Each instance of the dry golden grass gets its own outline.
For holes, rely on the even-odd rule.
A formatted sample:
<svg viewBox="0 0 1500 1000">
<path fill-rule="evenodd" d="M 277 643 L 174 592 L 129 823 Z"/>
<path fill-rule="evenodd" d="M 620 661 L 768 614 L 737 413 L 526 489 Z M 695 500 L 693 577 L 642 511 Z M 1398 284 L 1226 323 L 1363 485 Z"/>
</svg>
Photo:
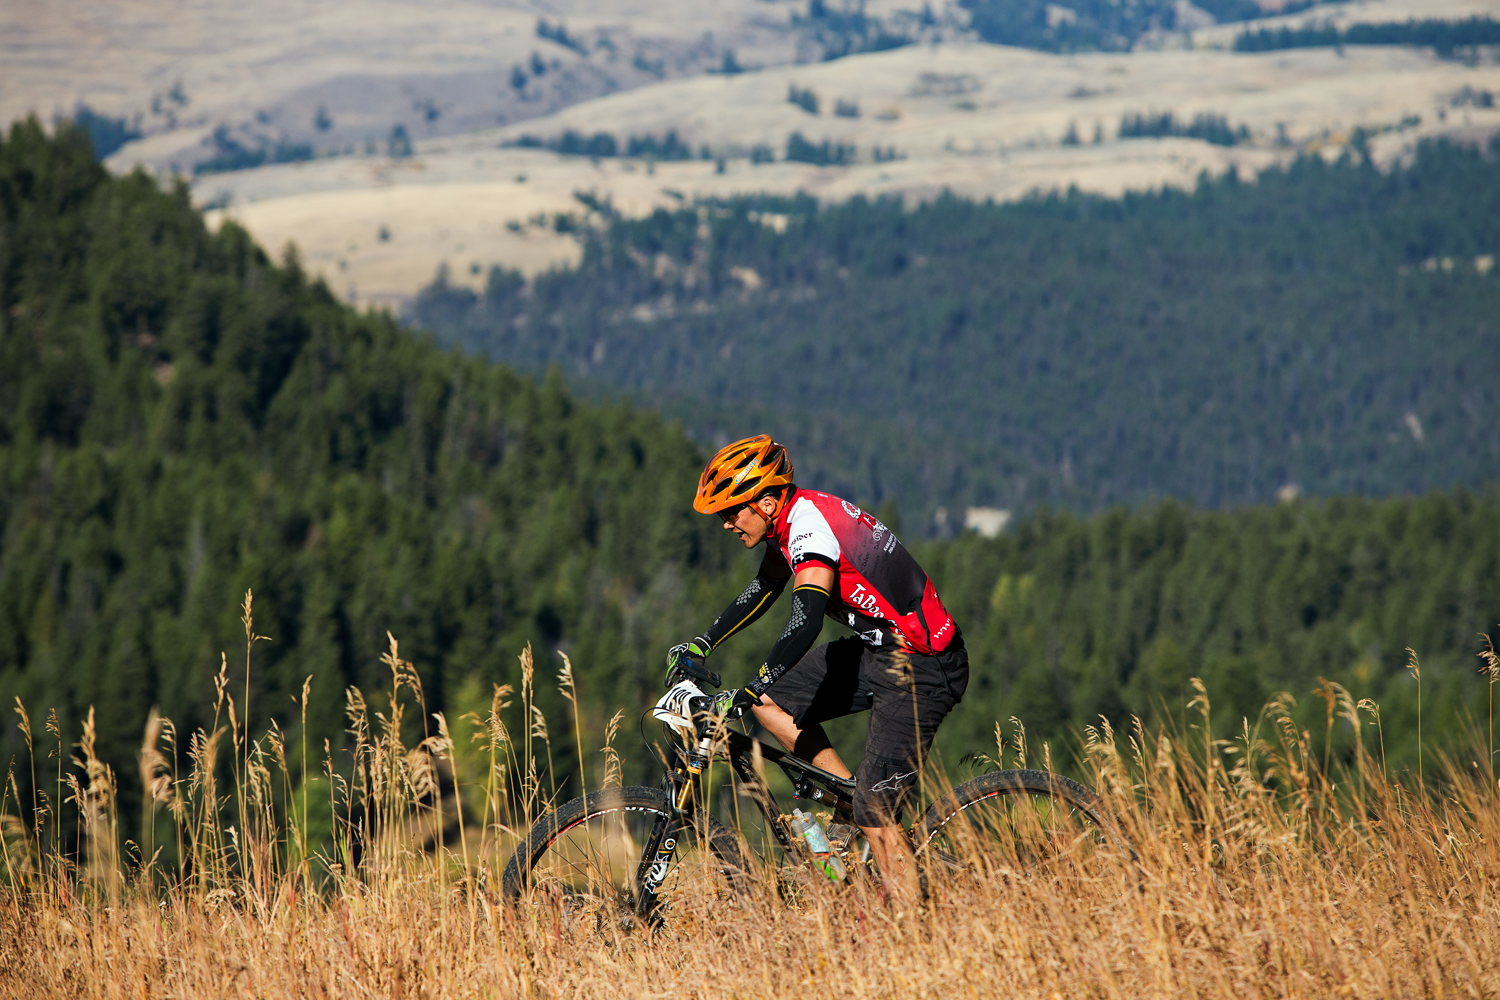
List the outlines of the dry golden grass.
<svg viewBox="0 0 1500 1000">
<path fill-rule="evenodd" d="M 497 690 L 491 716 L 473 719 L 488 772 L 457 776 L 466 810 L 457 838 L 440 834 L 444 776 L 454 774 L 454 745 L 445 722 L 413 748 L 400 743 L 402 705 L 420 702 L 420 688 L 392 642 L 390 709 L 373 715 L 351 694 L 358 761 L 339 809 L 380 818 L 356 871 L 345 852 L 312 864 L 290 764 L 276 734 L 246 741 L 223 673 L 219 684 L 227 727 L 189 741 L 190 772 L 177 776 L 175 736 L 166 720 L 151 719 L 141 767 L 157 807 L 169 811 L 190 866 L 167 874 L 140 864 L 148 850 L 114 848 L 113 777 L 83 748 L 75 797 L 91 848 L 70 865 L 12 816 L 6 822 L 5 882 L 0 888 L 0 997 L 672 997 L 781 996 L 853 997 L 1500 996 L 1500 798 L 1489 770 L 1448 764 L 1423 788 L 1384 777 L 1379 756 L 1359 749 L 1353 767 L 1335 779 L 1278 699 L 1235 740 L 1217 741 L 1201 727 L 1182 735 L 1090 732 L 1077 751 L 1140 855 L 1136 863 L 1101 853 L 1090 866 L 989 885 L 935 884 L 929 901 L 900 911 L 866 891 L 808 883 L 793 904 L 782 898 L 773 870 L 759 870 L 743 897 L 686 896 L 655 935 L 573 920 L 548 905 L 501 906 L 493 892 L 506 849 L 545 799 L 533 760 L 546 759 L 545 720 L 531 712 L 529 656 L 517 705 L 533 724 L 514 734 L 499 722 L 509 691 Z M 1324 682 L 1330 727 L 1362 718 L 1346 691 Z M 236 783 L 219 791 L 213 776 L 229 771 Z M 1190 709 L 1209 718 L 1202 689 Z"/>
</svg>

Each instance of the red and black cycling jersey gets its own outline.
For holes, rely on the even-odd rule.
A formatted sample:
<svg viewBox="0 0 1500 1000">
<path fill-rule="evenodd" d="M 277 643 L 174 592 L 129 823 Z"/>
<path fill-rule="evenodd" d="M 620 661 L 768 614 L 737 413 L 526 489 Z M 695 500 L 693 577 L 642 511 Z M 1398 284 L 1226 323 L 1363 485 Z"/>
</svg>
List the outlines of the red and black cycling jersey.
<svg viewBox="0 0 1500 1000">
<path fill-rule="evenodd" d="M 928 656 L 946 650 L 958 631 L 929 578 L 888 527 L 856 505 L 828 494 L 804 489 L 795 489 L 772 527 L 759 576 L 771 581 L 784 580 L 808 563 L 821 563 L 836 571 L 835 584 L 826 606 L 825 615 L 852 628 L 866 644 L 877 647 L 900 644 Z"/>
</svg>

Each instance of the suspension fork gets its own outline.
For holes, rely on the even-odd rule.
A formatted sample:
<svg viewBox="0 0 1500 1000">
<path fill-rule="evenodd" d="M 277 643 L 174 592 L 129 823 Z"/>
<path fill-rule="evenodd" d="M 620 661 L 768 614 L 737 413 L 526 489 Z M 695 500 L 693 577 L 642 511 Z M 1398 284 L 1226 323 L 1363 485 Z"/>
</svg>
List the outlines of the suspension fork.
<svg viewBox="0 0 1500 1000">
<path fill-rule="evenodd" d="M 637 916 L 653 928 L 658 923 L 659 889 L 666 876 L 674 857 L 677 846 L 676 838 L 667 835 L 668 827 L 674 824 L 674 816 L 658 815 L 653 824 L 651 832 L 643 849 L 636 879 L 638 889 L 635 908 Z M 684 827 L 682 823 L 675 821 L 675 832 L 680 833 Z"/>
<path fill-rule="evenodd" d="M 636 902 L 636 914 L 653 927 L 660 921 L 655 912 L 659 905 L 659 891 L 673 862 L 678 843 L 677 839 L 693 829 L 698 786 L 703 772 L 709 761 L 711 742 L 707 732 L 700 732 L 698 744 L 687 756 L 685 769 L 677 768 L 667 790 L 671 803 L 670 814 L 657 816 L 642 853 L 636 880 L 639 890 Z"/>
</svg>

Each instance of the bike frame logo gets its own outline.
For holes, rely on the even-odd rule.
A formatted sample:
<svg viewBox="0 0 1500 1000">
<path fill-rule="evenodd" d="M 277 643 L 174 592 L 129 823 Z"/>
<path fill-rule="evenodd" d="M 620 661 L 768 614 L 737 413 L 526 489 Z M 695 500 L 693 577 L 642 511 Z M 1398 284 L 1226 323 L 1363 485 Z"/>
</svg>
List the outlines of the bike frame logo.
<svg viewBox="0 0 1500 1000">
<path fill-rule="evenodd" d="M 643 887 L 648 892 L 655 896 L 660 885 L 665 879 L 670 862 L 676 846 L 675 838 L 669 838 L 665 839 L 658 851 L 648 871 Z"/>
</svg>

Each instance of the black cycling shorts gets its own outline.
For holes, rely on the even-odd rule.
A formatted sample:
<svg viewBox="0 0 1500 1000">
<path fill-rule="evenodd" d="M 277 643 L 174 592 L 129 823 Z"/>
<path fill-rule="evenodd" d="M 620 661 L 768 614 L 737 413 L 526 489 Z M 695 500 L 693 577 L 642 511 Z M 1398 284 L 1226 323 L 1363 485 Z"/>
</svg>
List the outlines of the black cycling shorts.
<svg viewBox="0 0 1500 1000">
<path fill-rule="evenodd" d="M 871 712 L 865 752 L 857 770 L 853 806 L 855 823 L 867 827 L 890 825 L 899 821 L 903 806 L 940 723 L 960 701 L 968 683 L 968 658 L 961 635 L 946 650 L 932 657 L 891 646 L 872 648 L 854 636 L 816 645 L 766 691 L 766 696 L 791 715 L 798 728 L 863 711 Z"/>
</svg>

